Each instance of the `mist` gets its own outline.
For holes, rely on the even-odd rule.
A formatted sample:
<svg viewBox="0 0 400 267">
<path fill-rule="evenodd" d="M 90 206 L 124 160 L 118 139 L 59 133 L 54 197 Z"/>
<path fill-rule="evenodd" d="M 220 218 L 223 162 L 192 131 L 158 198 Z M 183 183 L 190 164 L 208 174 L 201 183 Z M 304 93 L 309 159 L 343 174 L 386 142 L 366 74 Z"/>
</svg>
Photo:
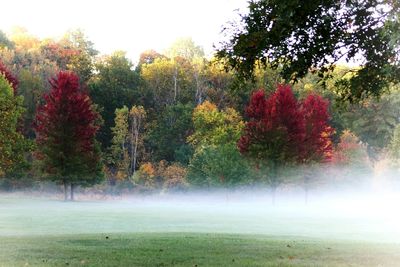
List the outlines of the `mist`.
<svg viewBox="0 0 400 267">
<path fill-rule="evenodd" d="M 112 235 L 113 233 L 164 232 L 250 234 L 283 237 L 332 240 L 345 240 L 369 242 L 383 242 L 398 243 L 400 239 L 400 217 L 397 211 L 400 204 L 400 191 L 390 182 L 395 179 L 389 177 L 382 183 L 376 182 L 376 175 L 367 178 L 367 182 L 357 184 L 328 186 L 310 189 L 307 204 L 304 199 L 304 191 L 300 188 L 283 185 L 277 188 L 275 203 L 271 202 L 271 191 L 265 186 L 257 186 L 249 188 L 202 190 L 177 193 L 160 193 L 148 195 L 135 195 L 103 196 L 103 199 L 81 191 L 77 196 L 78 201 L 72 202 L 61 201 L 61 195 L 51 194 L 36 196 L 32 193 L 8 193 L 0 194 L 0 236 L 18 236 L 92 234 Z M 379 181 L 384 181 L 381 176 Z"/>
</svg>

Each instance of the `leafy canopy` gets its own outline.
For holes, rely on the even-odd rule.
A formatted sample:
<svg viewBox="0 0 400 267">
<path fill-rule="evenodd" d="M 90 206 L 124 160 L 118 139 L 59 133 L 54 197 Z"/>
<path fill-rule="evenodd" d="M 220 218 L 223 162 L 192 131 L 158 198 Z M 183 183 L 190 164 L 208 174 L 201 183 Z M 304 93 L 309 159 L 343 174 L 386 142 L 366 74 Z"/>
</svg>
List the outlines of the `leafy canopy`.
<svg viewBox="0 0 400 267">
<path fill-rule="evenodd" d="M 334 64 L 341 60 L 349 61 L 356 60 L 361 66 L 354 70 L 351 78 L 340 83 L 342 89 L 341 98 L 353 100 L 369 95 L 378 95 L 393 82 L 399 82 L 400 73 L 398 52 L 400 44 L 400 6 L 398 1 L 380 0 L 365 1 L 361 0 L 352 1 L 346 0 L 250 0 L 248 7 L 248 14 L 242 15 L 241 25 L 234 24 L 229 35 L 229 40 L 221 44 L 217 56 L 222 59 L 226 60 L 228 66 L 237 70 L 241 76 L 247 78 L 251 77 L 256 63 L 280 69 L 284 79 L 288 81 L 294 81 L 305 76 L 309 70 L 318 71 L 321 78 L 327 73 L 334 68 Z"/>
</svg>

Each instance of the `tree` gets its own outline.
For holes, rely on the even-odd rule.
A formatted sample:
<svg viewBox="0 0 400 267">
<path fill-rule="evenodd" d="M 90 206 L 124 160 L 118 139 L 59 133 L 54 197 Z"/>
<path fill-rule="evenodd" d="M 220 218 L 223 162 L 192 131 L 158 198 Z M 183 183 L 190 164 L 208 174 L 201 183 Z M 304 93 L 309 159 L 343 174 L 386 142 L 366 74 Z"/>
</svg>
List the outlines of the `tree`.
<svg viewBox="0 0 400 267">
<path fill-rule="evenodd" d="M 340 142 L 336 146 L 333 152 L 331 163 L 332 163 L 334 173 L 329 174 L 330 178 L 334 177 L 338 180 L 339 179 L 343 180 L 348 179 L 353 182 L 357 180 L 357 176 L 366 177 L 371 171 L 371 164 L 368 155 L 366 145 L 362 143 L 356 135 L 347 129 L 343 131 L 340 137 Z"/>
<path fill-rule="evenodd" d="M 388 146 L 395 128 L 400 122 L 400 93 L 398 88 L 391 87 L 391 93 L 384 93 L 379 100 L 371 98 L 365 99 L 362 103 L 349 105 L 349 107 L 343 112 L 342 117 L 343 118 L 345 127 L 349 129 L 360 138 L 361 141 L 368 145 L 368 152 L 371 157 L 376 159 L 381 151 Z"/>
<path fill-rule="evenodd" d="M 10 83 L 11 86 L 13 90 L 13 94 L 15 95 L 17 94 L 18 86 L 19 83 L 16 77 L 8 70 L 4 64 L 0 61 L 0 75 L 4 76 L 8 83 Z"/>
<path fill-rule="evenodd" d="M 171 58 L 181 57 L 189 61 L 191 61 L 196 58 L 203 58 L 204 56 L 204 52 L 202 47 L 196 45 L 192 39 L 193 38 L 187 37 L 185 38 L 178 38 L 166 51 L 166 55 Z"/>
<path fill-rule="evenodd" d="M 68 197 L 67 187 L 71 185 L 71 200 L 74 200 L 74 189 L 76 185 L 86 186 L 98 183 L 102 177 L 102 166 L 99 148 L 95 141 L 95 136 L 99 128 L 99 115 L 95 110 L 93 105 L 87 93 L 80 88 L 78 76 L 71 72 L 60 72 L 57 76 L 50 81 L 52 89 L 49 93 L 44 95 L 44 104 L 38 108 L 34 127 L 36 134 L 36 141 L 38 146 L 37 157 L 42 163 L 44 172 L 48 174 L 50 178 L 64 185 L 65 201 Z"/>
<path fill-rule="evenodd" d="M 149 148 L 152 153 L 152 158 L 156 161 L 165 160 L 169 162 L 179 162 L 182 164 L 188 164 L 193 152 L 191 147 L 186 142 L 188 136 L 192 133 L 193 129 L 192 116 L 193 108 L 193 104 L 186 104 L 178 103 L 174 105 L 167 106 L 164 111 L 154 120 L 149 127 L 149 130 L 145 138 Z"/>
<path fill-rule="evenodd" d="M 246 161 L 241 156 L 237 148 L 236 144 L 240 137 L 244 124 L 240 115 L 234 109 L 230 108 L 221 111 L 212 103 L 206 101 L 202 104 L 197 106 L 194 111 L 192 116 L 194 128 L 193 134 L 188 137 L 188 141 L 194 148 L 194 154 L 189 164 L 188 178 L 193 185 L 202 187 L 219 186 L 234 186 L 242 183 L 249 173 L 249 166 Z"/>
<path fill-rule="evenodd" d="M 270 172 L 267 178 L 272 190 L 272 200 L 274 203 L 275 192 L 282 179 L 279 174 L 283 167 L 294 163 L 298 163 L 301 160 L 302 146 L 305 134 L 305 130 L 304 117 L 300 109 L 300 106 L 292 92 L 290 86 L 284 85 L 278 85 L 277 90 L 267 98 L 263 90 L 259 90 L 253 93 L 246 111 L 249 120 L 245 125 L 244 132 L 239 141 L 238 146 L 241 153 L 248 156 L 255 161 L 258 168 L 265 166 L 269 168 Z"/>
<path fill-rule="evenodd" d="M 14 170 L 19 165 L 24 162 L 24 153 L 30 150 L 30 144 L 17 129 L 18 123 L 24 111 L 22 106 L 23 98 L 14 95 L 14 89 L 9 81 L 4 74 L 0 73 L 0 177 L 5 175 Z"/>
<path fill-rule="evenodd" d="M 400 124 L 398 124 L 395 128 L 391 141 L 389 145 L 389 154 L 392 159 L 396 161 L 397 165 L 398 165 L 400 158 Z"/>
<path fill-rule="evenodd" d="M 322 77 L 331 70 L 339 60 L 358 61 L 361 67 L 353 68 L 351 79 L 344 79 L 341 85 L 343 99 L 355 100 L 370 95 L 378 95 L 393 82 L 399 82 L 399 58 L 397 53 L 400 46 L 400 6 L 397 1 L 378 0 L 364 1 L 360 0 L 354 1 L 339 0 L 335 1 L 291 0 L 287 1 L 273 0 L 250 0 L 248 14 L 242 15 L 240 24 L 227 29 L 229 40 L 221 44 L 217 53 L 218 57 L 227 61 L 227 66 L 236 69 L 241 76 L 247 78 L 251 77 L 255 64 L 278 68 L 286 81 L 294 81 L 306 75 L 309 70 L 316 71 Z"/>
<path fill-rule="evenodd" d="M 10 41 L 4 32 L 0 30 L 0 48 L 8 47 L 9 48 L 13 48 L 14 45 L 12 41 Z"/>
<path fill-rule="evenodd" d="M 111 154 L 111 158 L 110 165 L 117 169 L 112 172 L 116 174 L 117 179 L 123 179 L 129 176 L 129 165 L 130 161 L 128 148 L 129 124 L 129 109 L 125 106 L 115 110 L 115 125 L 112 129 L 113 136 L 112 140 L 112 144 L 110 149 Z"/>
<path fill-rule="evenodd" d="M 333 152 L 332 136 L 334 132 L 333 128 L 329 124 L 330 116 L 328 110 L 329 102 L 316 94 L 309 94 L 306 99 L 303 100 L 301 106 L 301 111 L 303 114 L 305 122 L 305 134 L 304 138 L 301 158 L 303 166 L 305 164 L 304 177 L 305 201 L 307 204 L 308 197 L 308 193 L 311 181 L 311 175 L 310 171 L 313 164 L 320 163 L 324 163 L 331 159 Z"/>
<path fill-rule="evenodd" d="M 138 84 L 139 86 L 139 75 L 132 69 L 133 65 L 126 57 L 125 52 L 116 52 L 109 56 L 106 57 L 96 65 L 97 74 L 89 85 L 90 93 L 94 103 L 98 104 L 102 110 L 101 115 L 104 120 L 104 124 L 99 131 L 98 139 L 102 145 L 103 149 L 110 147 L 112 138 L 112 133 L 111 128 L 114 127 L 114 117 L 116 108 L 120 108 L 125 105 L 130 106 L 138 101 L 139 97 Z"/>
<path fill-rule="evenodd" d="M 135 173 L 137 166 L 139 156 L 143 150 L 143 139 L 142 134 L 146 112 L 142 106 L 133 106 L 130 110 L 125 106 L 120 109 L 116 109 L 115 114 L 115 127 L 112 128 L 113 136 L 111 150 L 111 164 L 117 168 L 117 178 L 122 179 L 129 177 Z"/>
<path fill-rule="evenodd" d="M 144 120 L 146 116 L 146 113 L 143 107 L 144 106 L 132 106 L 131 110 L 129 111 L 130 127 L 130 137 L 131 149 L 130 147 L 131 154 L 130 169 L 130 173 L 133 174 L 135 173 L 137 167 L 139 151 L 138 150 L 139 146 L 143 146 L 143 142 L 142 131 L 144 124 Z"/>
</svg>

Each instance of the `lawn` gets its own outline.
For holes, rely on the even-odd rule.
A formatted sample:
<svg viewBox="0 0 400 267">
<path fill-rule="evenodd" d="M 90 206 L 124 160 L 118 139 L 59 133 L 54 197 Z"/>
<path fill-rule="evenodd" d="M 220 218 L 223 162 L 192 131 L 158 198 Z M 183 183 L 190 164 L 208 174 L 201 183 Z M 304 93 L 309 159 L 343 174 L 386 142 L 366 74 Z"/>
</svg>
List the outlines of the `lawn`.
<svg viewBox="0 0 400 267">
<path fill-rule="evenodd" d="M 0 266 L 400 266 L 400 246 L 396 234 L 389 231 L 378 221 L 365 222 L 364 218 L 322 214 L 318 210 L 304 209 L 296 212 L 284 207 L 250 206 L 242 203 L 193 201 L 171 200 L 94 201 L 67 203 L 55 200 L 27 199 L 0 196 Z"/>
</svg>

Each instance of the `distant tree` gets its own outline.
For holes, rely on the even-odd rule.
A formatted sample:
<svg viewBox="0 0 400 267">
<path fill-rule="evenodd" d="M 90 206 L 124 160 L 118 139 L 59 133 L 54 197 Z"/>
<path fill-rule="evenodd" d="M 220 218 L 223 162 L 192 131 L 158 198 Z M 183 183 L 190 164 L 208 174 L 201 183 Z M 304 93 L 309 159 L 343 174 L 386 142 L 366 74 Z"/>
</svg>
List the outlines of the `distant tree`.
<svg viewBox="0 0 400 267">
<path fill-rule="evenodd" d="M 13 48 L 14 46 L 13 42 L 10 40 L 9 39 L 4 32 L 0 30 L 0 49 L 3 48 L 7 47 L 8 48 Z"/>
<path fill-rule="evenodd" d="M 293 94 L 290 86 L 284 85 L 278 85 L 277 90 L 267 98 L 263 90 L 259 90 L 253 93 L 246 111 L 247 116 L 250 120 L 245 124 L 244 132 L 239 141 L 238 146 L 241 153 L 248 156 L 256 162 L 258 169 L 265 166 L 270 170 L 266 177 L 272 191 L 272 201 L 274 202 L 276 189 L 281 182 L 282 178 L 279 173 L 284 167 L 301 161 L 302 146 L 305 134 L 305 130 L 304 117 L 300 109 L 300 105 Z"/>
<path fill-rule="evenodd" d="M 28 151 L 31 147 L 30 144 L 17 129 L 18 123 L 25 109 L 22 107 L 23 99 L 22 97 L 14 95 L 14 89 L 9 81 L 4 74 L 0 73 L 0 178 L 12 171 L 18 166 L 24 162 L 24 153 Z"/>
<path fill-rule="evenodd" d="M 0 60 L 0 75 L 3 75 L 5 78 L 10 84 L 13 90 L 13 94 L 15 95 L 17 94 L 18 86 L 19 83 L 17 79 L 8 69 Z"/>
<path fill-rule="evenodd" d="M 139 156 L 143 151 L 143 135 L 144 121 L 146 113 L 142 106 L 133 106 L 130 110 L 125 106 L 120 109 L 116 109 L 115 114 L 115 127 L 112 128 L 113 136 L 111 150 L 111 165 L 115 166 L 117 170 L 117 178 L 124 179 L 134 174 L 137 168 Z"/>
<path fill-rule="evenodd" d="M 109 164 L 112 166 L 112 169 L 115 174 L 117 179 L 122 180 L 129 176 L 129 165 L 130 163 L 128 137 L 129 135 L 129 109 L 125 106 L 115 110 L 115 125 L 112 129 L 113 136 L 112 140 L 112 144 L 110 150 L 111 155 Z"/>
<path fill-rule="evenodd" d="M 400 124 L 398 124 L 395 129 L 390 143 L 389 146 L 389 154 L 392 159 L 396 161 L 397 165 L 399 165 L 400 161 Z"/>
<path fill-rule="evenodd" d="M 206 101 L 196 107 L 193 113 L 193 120 L 194 130 L 193 134 L 188 137 L 188 141 L 194 148 L 194 154 L 189 164 L 188 179 L 194 186 L 208 187 L 213 186 L 234 186 L 243 183 L 249 173 L 249 166 L 246 160 L 242 158 L 236 146 L 236 144 L 240 137 L 244 124 L 240 115 L 234 109 L 230 108 L 221 111 L 212 103 Z"/>
<path fill-rule="evenodd" d="M 241 16 L 241 21 L 225 30 L 230 39 L 222 44 L 217 53 L 218 57 L 227 61 L 227 66 L 236 69 L 240 75 L 247 78 L 252 76 L 254 68 L 256 64 L 278 68 L 286 81 L 294 81 L 305 76 L 310 71 L 317 71 L 321 77 L 334 68 L 336 62 L 343 59 L 347 61 L 360 59 L 361 66 L 352 70 L 353 75 L 341 83 L 341 97 L 345 99 L 356 100 L 369 95 L 379 95 L 393 82 L 399 82 L 400 73 L 398 52 L 400 45 L 400 35 L 399 26 L 400 6 L 397 1 L 378 0 L 364 1 L 359 0 L 353 1 L 340 0 L 336 1 L 289 0 L 285 1 L 275 0 L 251 0 L 248 4 L 248 13 Z"/>
<path fill-rule="evenodd" d="M 400 92 L 398 88 L 392 87 L 392 92 L 383 94 L 380 99 L 375 99 L 371 98 L 365 99 L 362 103 L 350 105 L 342 113 L 342 117 L 344 122 L 344 126 L 349 129 L 360 138 L 360 140 L 368 145 L 368 151 L 371 158 L 377 158 L 382 150 L 388 146 L 393 134 L 395 128 L 400 122 Z"/>
<path fill-rule="evenodd" d="M 38 146 L 37 157 L 42 163 L 44 172 L 48 174 L 50 178 L 64 185 L 65 201 L 68 197 L 67 187 L 71 185 L 71 200 L 74 200 L 74 190 L 76 185 L 86 186 L 98 183 L 102 177 L 102 168 L 100 152 L 95 140 L 95 135 L 99 128 L 98 122 L 99 116 L 86 92 L 82 90 L 79 84 L 79 79 L 74 73 L 68 72 L 60 72 L 57 76 L 50 81 L 52 88 L 50 92 L 44 96 L 44 104 L 38 108 L 35 123 L 36 141 Z"/>
<path fill-rule="evenodd" d="M 346 180 L 355 182 L 361 177 L 365 177 L 366 174 L 370 174 L 371 170 L 372 170 L 370 160 L 367 152 L 367 148 L 365 144 L 363 144 L 355 134 L 348 130 L 345 130 L 340 137 L 340 142 L 336 146 L 333 152 L 332 160 L 331 161 L 334 173 L 329 175 L 332 179 L 333 176 L 336 180 Z"/>
<path fill-rule="evenodd" d="M 168 59 L 170 58 L 156 58 L 153 63 L 142 65 L 140 74 L 143 80 L 145 89 L 150 93 L 151 102 L 148 107 L 153 109 L 157 113 L 162 112 L 167 106 L 176 104 L 179 102 L 184 104 L 193 102 L 195 97 L 195 87 L 191 85 L 193 79 L 191 75 L 192 69 L 190 62 L 182 58 Z"/>
<path fill-rule="evenodd" d="M 130 130 L 130 151 L 131 155 L 130 166 L 130 174 L 133 175 L 136 170 L 138 165 L 139 151 L 139 147 L 143 147 L 143 136 L 144 122 L 146 115 L 146 113 L 143 106 L 132 106 L 129 112 Z"/>
<path fill-rule="evenodd" d="M 109 56 L 106 57 L 96 65 L 97 73 L 89 85 L 90 95 L 93 100 L 101 109 L 101 115 L 104 120 L 104 124 L 99 131 L 98 139 L 102 145 L 103 149 L 110 147 L 112 138 L 112 133 L 111 128 L 114 127 L 114 117 L 116 108 L 121 108 L 125 105 L 130 106 L 136 103 L 139 98 L 139 93 L 138 89 L 139 83 L 139 76 L 133 69 L 133 65 L 126 57 L 125 52 L 116 52 Z"/>
<path fill-rule="evenodd" d="M 193 108 L 193 104 L 186 104 L 176 103 L 178 104 L 167 106 L 165 109 L 156 119 L 151 122 L 149 129 L 145 138 L 149 148 L 152 154 L 152 158 L 156 161 L 165 160 L 169 162 L 179 162 L 184 165 L 188 164 L 193 152 L 191 147 L 186 142 L 187 137 L 192 133 L 193 129 L 192 116 Z"/>
<path fill-rule="evenodd" d="M 139 61 L 138 65 L 140 66 L 144 64 L 151 64 L 158 58 L 165 58 L 167 57 L 159 53 L 154 50 L 146 50 L 140 54 Z"/>
<path fill-rule="evenodd" d="M 181 57 L 189 61 L 191 61 L 196 58 L 202 58 L 204 57 L 204 53 L 203 48 L 195 44 L 191 37 L 187 37 L 183 38 L 178 38 L 166 51 L 166 55 L 172 59 L 176 57 Z"/>
</svg>

